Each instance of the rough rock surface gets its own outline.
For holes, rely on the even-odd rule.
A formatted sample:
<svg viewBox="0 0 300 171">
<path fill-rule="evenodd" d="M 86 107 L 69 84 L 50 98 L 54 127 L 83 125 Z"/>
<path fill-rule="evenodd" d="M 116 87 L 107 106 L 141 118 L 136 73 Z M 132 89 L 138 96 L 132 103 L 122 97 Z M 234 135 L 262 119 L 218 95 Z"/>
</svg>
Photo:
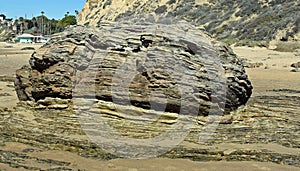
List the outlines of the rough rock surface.
<svg viewBox="0 0 300 171">
<path fill-rule="evenodd" d="M 299 33 L 299 18 L 300 14 L 299 5 L 299 1 L 267 0 L 251 0 L 247 1 L 221 0 L 154 0 L 128 0 L 124 1 L 114 0 L 88 0 L 79 15 L 79 23 L 95 26 L 97 25 L 99 21 L 108 20 L 116 20 L 125 16 L 133 16 L 137 14 L 143 14 L 152 12 L 163 15 L 177 17 L 188 21 L 199 27 L 203 27 L 216 38 L 221 39 L 225 39 L 229 42 L 235 42 L 241 40 L 241 43 L 252 44 L 252 41 L 268 41 L 274 39 L 283 41 L 292 40 L 300 40 Z"/>
<path fill-rule="evenodd" d="M 296 56 L 300 56 L 300 49 L 296 49 L 295 51 L 294 49 L 294 55 Z"/>
<path fill-rule="evenodd" d="M 217 129 L 208 142 L 200 144 L 198 140 L 207 122 L 205 117 L 200 117 L 195 126 L 190 132 L 186 139 L 175 148 L 159 156 L 165 158 L 184 158 L 202 162 L 209 161 L 257 161 L 264 165 L 260 170 L 266 170 L 265 162 L 270 162 L 278 164 L 280 166 L 294 166 L 291 170 L 299 170 L 300 151 L 299 130 L 299 115 L 300 91 L 285 89 L 278 89 L 274 90 L 270 90 L 271 94 L 265 95 L 260 95 L 250 99 L 245 108 L 237 110 L 233 115 L 231 120 L 231 124 L 219 124 Z M 29 110 L 19 106 L 17 111 L 13 111 L 0 108 L 0 144 L 1 148 L 0 153 L 0 159 L 1 167 L 5 164 L 12 169 L 43 170 L 87 170 L 87 161 L 95 161 L 94 164 L 99 162 L 117 157 L 104 151 L 87 137 L 81 126 L 78 122 L 78 118 L 71 111 L 51 110 Z M 144 128 L 145 131 L 143 135 L 140 129 L 135 129 L 134 125 L 126 124 L 125 126 L 123 122 L 118 122 L 119 118 L 110 117 L 114 122 L 117 129 L 125 135 L 139 137 L 160 131 L 164 125 L 160 125 L 161 127 L 154 129 L 145 124 Z M 288 170 L 290 169 L 276 169 L 279 170 Z M 252 170 L 258 170 L 256 167 Z"/>
<path fill-rule="evenodd" d="M 300 62 L 296 62 L 296 63 L 291 64 L 292 70 L 291 68 L 291 72 L 299 72 L 300 64 Z"/>
<path fill-rule="evenodd" d="M 297 62 L 292 64 L 291 63 L 291 67 L 296 68 L 300 68 L 300 62 Z"/>
<path fill-rule="evenodd" d="M 17 71 L 16 88 L 19 99 L 24 101 L 29 100 L 38 102 L 41 108 L 51 105 L 43 99 L 49 98 L 71 99 L 75 97 L 95 98 L 99 100 L 107 101 L 125 105 L 132 105 L 146 109 L 160 110 L 175 113 L 189 114 L 193 113 L 207 115 L 211 112 L 226 112 L 231 111 L 246 103 L 252 93 L 252 87 L 243 67 L 242 63 L 226 44 L 212 42 L 211 38 L 205 33 L 185 22 L 159 18 L 151 16 L 144 20 L 140 18 L 116 23 L 102 23 L 99 28 L 73 27 L 62 33 L 55 36 L 46 44 L 32 55 L 29 66 L 25 66 Z M 60 101 L 58 108 L 65 108 L 65 101 Z"/>
</svg>

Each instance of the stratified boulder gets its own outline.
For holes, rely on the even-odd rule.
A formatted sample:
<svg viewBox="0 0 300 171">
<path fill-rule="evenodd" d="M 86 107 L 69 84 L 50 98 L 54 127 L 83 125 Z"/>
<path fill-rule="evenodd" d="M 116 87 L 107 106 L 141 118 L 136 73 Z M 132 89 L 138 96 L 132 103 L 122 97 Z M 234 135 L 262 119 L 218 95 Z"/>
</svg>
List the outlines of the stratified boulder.
<svg viewBox="0 0 300 171">
<path fill-rule="evenodd" d="M 107 101 L 127 106 L 131 105 L 145 109 L 185 114 L 198 113 L 202 115 L 207 115 L 212 112 L 226 112 L 231 111 L 246 103 L 252 93 L 252 87 L 243 67 L 242 63 L 226 44 L 213 42 L 209 35 L 186 22 L 152 17 L 144 19 L 138 18 L 116 23 L 101 23 L 99 28 L 90 28 L 79 26 L 73 27 L 55 36 L 46 44 L 34 53 L 30 60 L 30 67 L 24 67 L 17 71 L 16 88 L 20 100 L 30 100 L 39 101 L 49 97 L 57 99 L 88 98 L 94 98 L 98 100 Z"/>
</svg>

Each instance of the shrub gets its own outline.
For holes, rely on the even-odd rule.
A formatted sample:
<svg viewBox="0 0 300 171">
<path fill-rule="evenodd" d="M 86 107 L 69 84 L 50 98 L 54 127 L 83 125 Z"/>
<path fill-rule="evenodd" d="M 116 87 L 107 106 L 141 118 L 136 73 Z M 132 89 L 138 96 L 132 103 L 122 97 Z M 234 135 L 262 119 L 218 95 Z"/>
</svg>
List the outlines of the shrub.
<svg viewBox="0 0 300 171">
<path fill-rule="evenodd" d="M 159 7 L 155 10 L 156 15 L 157 14 L 161 14 L 165 12 L 166 12 L 167 8 L 166 5 L 164 5 Z"/>
<path fill-rule="evenodd" d="M 63 18 L 64 19 L 59 20 L 59 23 L 58 21 L 57 26 L 61 27 L 65 27 L 71 25 L 76 25 L 77 21 L 76 20 L 76 16 L 72 15 L 68 15 Z"/>
<path fill-rule="evenodd" d="M 170 5 L 176 2 L 176 0 L 170 0 L 166 3 L 169 5 Z"/>
</svg>

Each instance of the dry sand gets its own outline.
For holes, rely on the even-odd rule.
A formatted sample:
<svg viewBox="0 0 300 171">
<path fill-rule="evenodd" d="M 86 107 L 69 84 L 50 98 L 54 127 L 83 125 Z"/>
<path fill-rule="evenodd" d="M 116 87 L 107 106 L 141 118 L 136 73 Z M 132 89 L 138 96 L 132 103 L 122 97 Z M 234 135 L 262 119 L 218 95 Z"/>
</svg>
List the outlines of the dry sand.
<svg viewBox="0 0 300 171">
<path fill-rule="evenodd" d="M 13 82 L 11 81 L 8 82 L 7 80 L 14 80 L 16 70 L 20 68 L 24 65 L 29 63 L 29 59 L 31 55 L 33 52 L 33 50 L 21 50 L 22 48 L 27 47 L 32 47 L 36 49 L 42 45 L 40 44 L 17 44 L 5 43 L 1 42 L 0 45 L 0 107 L 5 107 L 10 108 L 15 107 L 18 101 L 17 98 L 16 93 L 13 86 L 14 86 Z"/>
<path fill-rule="evenodd" d="M 300 90 L 300 72 L 290 72 L 292 68 L 290 67 L 291 63 L 300 62 L 300 56 L 296 56 L 293 52 L 280 52 L 257 47 L 252 48 L 246 47 L 233 47 L 234 52 L 240 56 L 249 60 L 253 63 L 260 62 L 264 65 L 258 68 L 245 69 L 254 87 L 253 92 L 254 96 L 258 95 L 262 95 L 266 90 L 281 89 L 287 89 Z"/>
<path fill-rule="evenodd" d="M 27 64 L 29 64 L 29 59 L 33 51 L 34 50 L 20 50 L 23 48 L 27 47 L 31 47 L 36 49 L 40 47 L 42 45 L 40 44 L 16 44 L 4 43 L 0 43 L 0 65 L 1 63 L 0 72 L 0 76 L 14 76 L 15 74 L 16 69 L 18 69 L 24 65 Z"/>
<path fill-rule="evenodd" d="M 160 170 L 165 171 L 182 170 L 213 171 L 217 170 L 228 171 L 238 171 L 242 170 L 247 171 L 284 171 L 282 170 L 293 171 L 300 170 L 299 168 L 271 163 L 259 162 L 247 162 L 235 161 L 225 162 L 227 161 L 199 162 L 191 161 L 187 159 L 167 159 L 163 158 L 147 159 L 117 159 L 108 161 L 104 161 L 84 158 L 76 154 L 63 151 L 43 151 L 39 152 L 38 149 L 36 152 L 30 153 L 30 155 L 45 159 L 62 160 L 68 161 L 73 164 L 70 166 L 75 169 L 113 171 L 143 171 Z M 295 56 L 293 53 L 285 53 L 268 50 L 263 48 L 234 47 L 234 50 L 238 55 L 248 59 L 252 62 L 263 62 L 265 65 L 259 68 L 246 69 L 247 72 L 253 84 L 254 88 L 253 96 L 259 95 L 267 92 L 264 90 L 281 89 L 292 89 L 300 90 L 300 72 L 295 73 L 291 72 L 289 67 L 291 63 L 300 61 L 300 57 Z M 14 78 L 15 70 L 28 63 L 30 56 L 33 51 L 21 51 L 20 48 L 30 46 L 36 48 L 41 45 L 25 45 L 0 43 L 0 79 L 0 94 L 7 94 L 0 97 L 0 107 L 13 108 L 17 102 L 17 98 L 11 81 L 4 81 L 3 78 Z M 7 150 L 20 152 L 24 149 L 28 148 L 27 145 L 16 143 L 8 143 L 4 146 L 0 146 L 0 150 Z M 0 163 L 0 170 L 6 170 L 10 171 L 19 170 L 25 170 L 20 168 L 19 169 L 13 168 L 8 165 Z M 42 165 L 37 162 L 31 164 L 34 165 Z M 45 166 L 46 169 L 52 166 Z M 12 46 L 11 48 L 7 48 L 7 46 Z M 300 153 L 298 151 L 294 153 Z"/>
</svg>

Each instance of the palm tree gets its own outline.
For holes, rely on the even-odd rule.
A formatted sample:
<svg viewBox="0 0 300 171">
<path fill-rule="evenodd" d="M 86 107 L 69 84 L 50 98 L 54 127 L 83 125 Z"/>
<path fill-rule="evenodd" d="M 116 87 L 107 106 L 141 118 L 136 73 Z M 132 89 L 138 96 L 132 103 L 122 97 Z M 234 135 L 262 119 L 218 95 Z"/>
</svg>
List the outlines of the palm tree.
<svg viewBox="0 0 300 171">
<path fill-rule="evenodd" d="M 76 18 L 76 20 L 78 20 L 78 16 L 79 12 L 78 10 L 75 10 Z"/>
<path fill-rule="evenodd" d="M 22 34 L 23 30 L 24 18 L 23 17 L 19 17 L 18 24 L 20 27 L 20 31 Z"/>
<path fill-rule="evenodd" d="M 69 12 L 66 12 L 65 16 L 66 18 L 69 14 Z"/>
<path fill-rule="evenodd" d="M 41 30 L 42 35 L 44 31 L 43 29 L 44 25 L 43 21 L 44 23 L 44 13 L 46 12 L 42 11 L 41 10 L 42 17 Z"/>
<path fill-rule="evenodd" d="M 32 20 L 34 27 L 37 27 L 37 20 L 34 16 L 31 20 Z"/>
</svg>

